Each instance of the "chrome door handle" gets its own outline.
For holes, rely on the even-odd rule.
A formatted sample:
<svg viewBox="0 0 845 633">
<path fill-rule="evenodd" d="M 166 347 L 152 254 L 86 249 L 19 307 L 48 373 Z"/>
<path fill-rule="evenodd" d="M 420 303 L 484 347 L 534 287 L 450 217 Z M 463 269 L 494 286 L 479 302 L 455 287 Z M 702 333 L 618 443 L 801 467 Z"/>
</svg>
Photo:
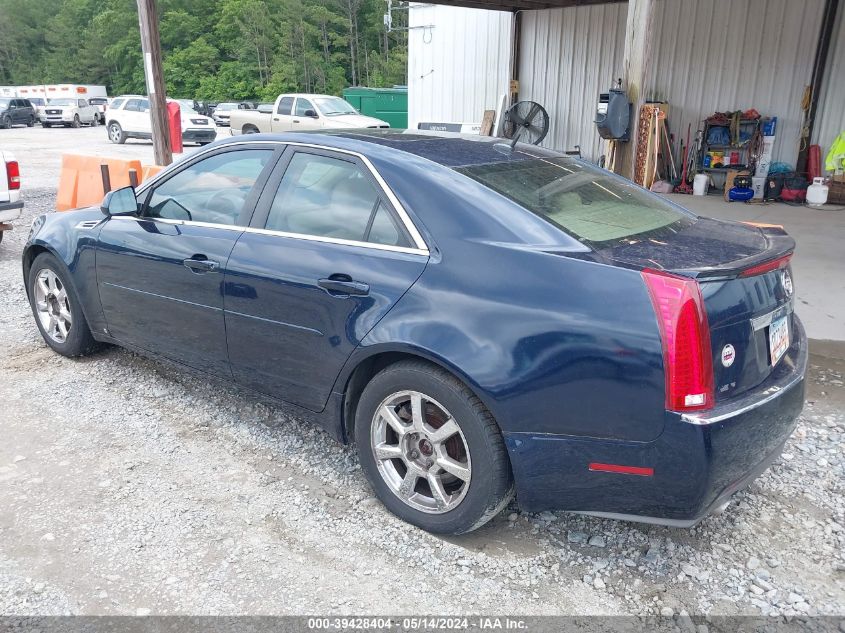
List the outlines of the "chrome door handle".
<svg viewBox="0 0 845 633">
<path fill-rule="evenodd" d="M 348 275 L 336 274 L 328 278 L 318 279 L 318 286 L 327 291 L 330 295 L 343 297 L 346 296 L 365 296 L 369 294 L 369 285 L 365 283 L 357 281 L 353 281 Z"/>
<path fill-rule="evenodd" d="M 195 257 L 183 260 L 183 265 L 196 273 L 213 272 L 219 269 L 219 262 Z"/>
</svg>

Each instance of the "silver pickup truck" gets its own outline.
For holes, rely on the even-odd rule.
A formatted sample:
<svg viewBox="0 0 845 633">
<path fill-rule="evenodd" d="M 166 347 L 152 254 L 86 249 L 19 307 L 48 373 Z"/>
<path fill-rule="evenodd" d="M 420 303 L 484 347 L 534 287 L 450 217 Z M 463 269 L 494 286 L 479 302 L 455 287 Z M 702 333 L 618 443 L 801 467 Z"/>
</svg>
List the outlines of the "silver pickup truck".
<svg viewBox="0 0 845 633">
<path fill-rule="evenodd" d="M 379 119 L 362 115 L 343 99 L 335 96 L 312 94 L 284 94 L 278 96 L 273 106 L 272 113 L 259 110 L 232 110 L 230 118 L 231 134 L 245 134 L 265 132 L 284 132 L 317 129 L 360 128 L 390 128 L 389 124 Z"/>
<path fill-rule="evenodd" d="M 10 222 L 20 217 L 23 203 L 20 199 L 20 178 L 19 165 L 11 153 L 0 150 L 0 241 L 2 241 L 3 233 L 12 228 Z"/>
</svg>

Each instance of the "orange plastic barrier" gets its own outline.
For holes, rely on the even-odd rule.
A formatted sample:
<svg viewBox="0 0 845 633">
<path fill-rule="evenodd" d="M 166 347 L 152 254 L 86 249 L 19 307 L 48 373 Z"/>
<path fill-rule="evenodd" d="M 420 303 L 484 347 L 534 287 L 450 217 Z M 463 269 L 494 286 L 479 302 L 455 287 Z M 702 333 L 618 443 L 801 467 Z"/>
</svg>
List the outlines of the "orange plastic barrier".
<svg viewBox="0 0 845 633">
<path fill-rule="evenodd" d="M 131 185 L 129 173 L 131 169 L 135 170 L 140 183 L 143 175 L 141 160 L 126 160 L 66 154 L 62 158 L 62 168 L 57 197 L 56 210 L 63 211 L 88 206 L 99 205 L 105 194 L 101 169 L 101 165 L 108 165 L 110 185 L 112 190 Z"/>
<path fill-rule="evenodd" d="M 164 166 L 156 165 L 149 165 L 143 167 L 143 171 L 141 175 L 141 179 L 140 182 L 143 182 L 156 175 L 164 169 Z"/>
</svg>

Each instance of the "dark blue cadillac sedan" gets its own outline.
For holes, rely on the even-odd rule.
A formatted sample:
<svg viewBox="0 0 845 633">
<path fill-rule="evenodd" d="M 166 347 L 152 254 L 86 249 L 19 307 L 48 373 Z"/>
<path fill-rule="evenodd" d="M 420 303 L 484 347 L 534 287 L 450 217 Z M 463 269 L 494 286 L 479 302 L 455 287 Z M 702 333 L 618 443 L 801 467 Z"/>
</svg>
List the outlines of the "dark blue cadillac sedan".
<svg viewBox="0 0 845 633">
<path fill-rule="evenodd" d="M 485 524 L 515 495 L 524 510 L 556 509 L 684 527 L 727 505 L 728 498 L 776 460 L 802 409 L 808 340 L 795 314 L 790 264 L 795 242 L 780 229 L 703 219 L 595 166 L 532 146 L 504 147 L 493 139 L 391 131 L 251 136 L 219 142 L 195 153 L 138 188 L 114 191 L 99 208 L 42 216 L 34 222 L 23 256 L 24 278 L 35 321 L 49 347 L 69 357 L 90 353 L 101 343 L 113 343 L 164 359 L 295 406 L 342 442 L 356 441 L 363 470 L 383 503 L 399 517 L 434 533 L 464 533 Z"/>
</svg>

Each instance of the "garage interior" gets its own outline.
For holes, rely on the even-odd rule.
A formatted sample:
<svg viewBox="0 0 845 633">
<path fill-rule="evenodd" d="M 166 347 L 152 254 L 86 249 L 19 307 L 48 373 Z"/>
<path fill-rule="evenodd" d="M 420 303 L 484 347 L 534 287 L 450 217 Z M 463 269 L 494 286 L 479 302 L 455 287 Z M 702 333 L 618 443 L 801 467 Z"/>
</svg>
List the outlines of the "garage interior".
<svg viewBox="0 0 845 633">
<path fill-rule="evenodd" d="M 845 6 L 838 0 L 633 0 L 626 3 L 597 0 L 439 0 L 409 6 L 409 128 L 428 122 L 479 123 L 485 110 L 498 109 L 502 102 L 535 101 L 549 112 L 548 132 L 540 145 L 561 151 L 579 151 L 585 160 L 604 165 L 610 148 L 596 127 L 599 97 L 621 79 L 633 105 L 629 132 L 634 135 L 641 104 L 658 101 L 666 114 L 671 159 L 663 161 L 668 179 L 670 161 L 681 173 L 688 130 L 705 132 L 706 120 L 716 113 L 757 110 L 760 130 L 769 119 L 777 117 L 769 164 L 806 173 L 811 145 L 819 145 L 823 172 L 827 152 L 845 127 Z M 842 204 L 829 204 L 821 208 L 758 200 L 728 203 L 722 191 L 731 170 L 711 161 L 705 139 L 695 160 L 698 170 L 711 176 L 711 196 L 666 194 L 671 200 L 702 215 L 731 220 L 782 224 L 799 243 L 794 263 L 800 310 L 811 338 L 830 342 L 836 356 L 845 357 L 845 280 L 829 272 L 845 268 L 845 211 Z M 614 171 L 634 177 L 636 142 L 619 143 L 623 157 L 615 161 Z"/>
</svg>

